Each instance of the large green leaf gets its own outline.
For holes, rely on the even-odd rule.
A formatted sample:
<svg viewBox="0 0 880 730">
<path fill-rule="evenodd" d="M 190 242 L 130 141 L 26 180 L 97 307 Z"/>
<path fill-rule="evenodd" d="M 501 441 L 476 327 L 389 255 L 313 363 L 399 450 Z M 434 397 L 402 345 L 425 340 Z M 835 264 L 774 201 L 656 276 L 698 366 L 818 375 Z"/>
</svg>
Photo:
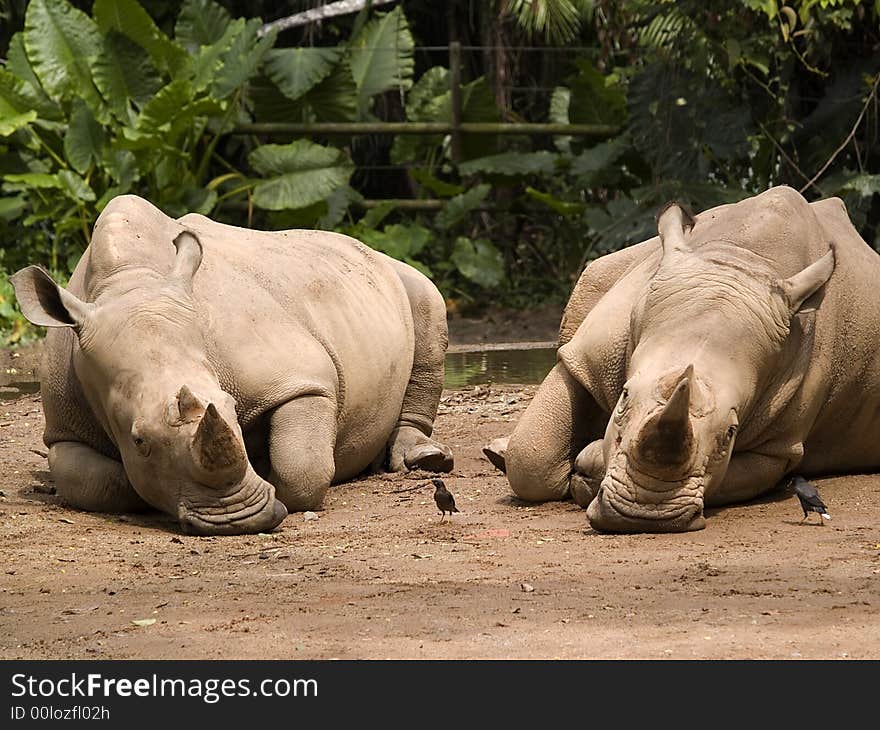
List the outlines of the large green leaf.
<svg viewBox="0 0 880 730">
<path fill-rule="evenodd" d="M 56 175 L 45 173 L 17 173 L 3 175 L 4 185 L 4 190 L 18 191 L 19 190 L 25 190 L 29 187 L 44 189 L 61 188 L 62 184 Z"/>
<path fill-rule="evenodd" d="M 264 68 L 266 74 L 276 85 L 287 98 L 294 100 L 298 99 L 310 89 L 330 75 L 341 56 L 341 48 L 289 48 L 272 50 L 267 53 Z"/>
<path fill-rule="evenodd" d="M 557 155 L 548 151 L 538 151 L 529 153 L 509 152 L 470 160 L 461 164 L 459 170 L 462 175 L 470 175 L 478 173 L 484 173 L 506 176 L 549 175 L 554 173 Z"/>
<path fill-rule="evenodd" d="M 84 202 L 91 202 L 96 200 L 96 196 L 94 192 L 86 182 L 77 174 L 69 170 L 60 170 L 57 174 L 58 178 L 61 183 L 62 190 L 66 192 L 71 199 Z"/>
<path fill-rule="evenodd" d="M 407 98 L 407 117 L 408 121 L 451 122 L 452 117 L 448 70 L 441 67 L 433 67 L 426 72 L 413 87 Z M 484 78 L 481 77 L 461 87 L 462 122 L 495 122 L 500 120 L 500 115 L 491 92 Z M 391 159 L 395 164 L 401 164 L 427 156 L 443 142 L 443 135 L 399 135 L 392 144 Z M 467 159 L 483 156 L 497 147 L 497 135 L 462 134 L 462 158 Z"/>
<path fill-rule="evenodd" d="M 462 86 L 462 120 L 466 122 L 497 122 L 501 120 L 500 112 L 496 104 L 494 96 L 484 76 Z M 462 158 L 466 160 L 486 155 L 490 151 L 496 150 L 498 145 L 498 139 L 496 135 L 462 134 Z"/>
<path fill-rule="evenodd" d="M 570 81 L 570 93 L 569 116 L 572 123 L 619 125 L 626 120 L 626 96 L 623 89 L 614 78 L 604 76 L 587 61 L 581 61 L 577 63 L 580 72 Z"/>
<path fill-rule="evenodd" d="M 223 55 L 221 68 L 211 87 L 211 96 L 221 101 L 237 90 L 255 74 L 264 57 L 274 44 L 277 31 L 271 32 L 258 39 L 258 33 L 262 25 L 260 19 L 256 18 L 247 21 L 228 49 Z"/>
<path fill-rule="evenodd" d="M 102 95 L 115 115 L 123 121 L 129 121 L 129 100 L 140 107 L 144 106 L 163 85 L 146 52 L 140 47 L 121 35 L 111 31 L 104 39 L 100 53 L 93 63 L 94 80 Z"/>
<path fill-rule="evenodd" d="M 293 101 L 283 95 L 276 85 L 263 75 L 257 75 L 247 85 L 247 96 L 249 105 L 255 118 L 263 122 L 301 122 L 306 121 L 306 112 L 309 106 L 303 101 Z"/>
<path fill-rule="evenodd" d="M 70 5 L 66 0 L 32 0 L 28 6 L 25 22 L 24 45 L 30 63 L 44 90 L 55 100 L 81 98 L 98 112 L 102 106 L 102 100 L 92 80 L 90 61 L 97 53 L 101 43 L 101 36 L 96 25 L 86 14 Z"/>
<path fill-rule="evenodd" d="M 140 176 L 135 155 L 130 150 L 105 148 L 103 158 L 103 168 L 117 184 L 120 193 L 130 190 L 131 186 Z"/>
<path fill-rule="evenodd" d="M 347 183 L 354 168 L 344 151 L 333 148 L 321 146 L 301 138 L 290 145 L 264 145 L 254 150 L 249 157 L 250 166 L 258 173 L 268 178 L 257 183 L 254 188 L 254 204 L 264 209 L 275 210 L 302 208 L 326 199 L 334 191 Z"/>
<path fill-rule="evenodd" d="M 245 27 L 244 19 L 239 19 L 229 23 L 221 37 L 211 45 L 201 46 L 191 59 L 191 65 L 193 86 L 196 91 L 201 91 L 209 87 L 222 72 L 225 55 L 230 49 Z"/>
<path fill-rule="evenodd" d="M 252 168 L 261 175 L 272 175 L 300 171 L 304 169 L 314 169 L 336 165 L 342 160 L 347 159 L 343 151 L 333 147 L 327 147 L 316 144 L 304 139 L 300 139 L 288 145 L 268 144 L 257 148 L 249 155 L 249 161 Z"/>
<path fill-rule="evenodd" d="M 95 0 L 93 14 L 101 31 L 106 33 L 112 30 L 124 35 L 147 51 L 158 68 L 173 75 L 185 68 L 188 62 L 188 56 L 184 49 L 170 40 L 156 25 L 150 16 L 136 0 Z"/>
<path fill-rule="evenodd" d="M 351 68 L 358 91 L 358 109 L 363 116 L 368 112 L 373 96 L 392 89 L 406 90 L 411 87 L 414 67 L 413 54 L 414 42 L 401 6 L 388 13 L 380 14 L 363 28 L 361 32 L 351 43 Z"/>
<path fill-rule="evenodd" d="M 152 144 L 160 141 L 174 146 L 180 135 L 191 129 L 195 117 L 219 115 L 224 109 L 222 103 L 208 97 L 196 98 L 192 85 L 188 80 L 179 79 L 172 82 L 161 89 L 143 108 L 137 120 L 134 134 L 125 129 L 127 138 L 135 143 L 144 142 Z M 141 140 L 138 133 L 148 136 L 146 140 Z"/>
<path fill-rule="evenodd" d="M 358 93 L 349 65 L 344 62 L 338 65 L 328 77 L 309 90 L 302 98 L 312 111 L 318 121 L 337 122 L 353 121 L 357 116 Z"/>
<path fill-rule="evenodd" d="M 25 51 L 23 32 L 18 32 L 10 39 L 6 68 L 11 73 L 22 83 L 16 89 L 28 102 L 27 109 L 31 109 L 37 112 L 40 118 L 50 120 L 60 120 L 64 116 L 60 107 L 47 95 L 35 73 Z"/>
<path fill-rule="evenodd" d="M 326 198 L 327 212 L 320 217 L 315 223 L 314 227 L 326 230 L 333 230 L 340 224 L 352 203 L 363 201 L 363 196 L 357 191 L 347 184 L 338 188 Z"/>
<path fill-rule="evenodd" d="M 32 109 L 31 108 L 28 97 L 24 93 L 23 88 L 25 84 L 17 77 L 0 67 L 0 117 L 26 112 Z"/>
<path fill-rule="evenodd" d="M 496 288 L 504 279 L 504 263 L 502 255 L 489 240 L 483 239 L 470 240 L 464 237 L 460 237 L 455 240 L 454 248 L 451 258 L 452 262 L 464 277 L 485 288 Z"/>
<path fill-rule="evenodd" d="M 461 185 L 455 184 L 439 179 L 433 175 L 425 168 L 412 168 L 410 172 L 411 177 L 440 198 L 451 198 L 465 192 L 465 188 Z"/>
<path fill-rule="evenodd" d="M 406 119 L 411 122 L 442 122 L 451 120 L 451 100 L 449 72 L 446 68 L 436 66 L 427 70 L 412 87 L 406 98 Z M 442 143 L 443 135 L 397 135 L 394 139 L 390 153 L 390 158 L 393 164 L 403 164 L 414 161 L 427 154 Z"/>
<path fill-rule="evenodd" d="M 79 100 L 76 100 L 70 118 L 68 129 L 64 139 L 64 149 L 67 160 L 78 173 L 85 173 L 92 162 L 98 163 L 101 159 L 105 136 L 103 128 L 95 119 L 89 107 Z"/>
<path fill-rule="evenodd" d="M 231 16 L 227 10 L 212 0 L 185 0 L 175 25 L 175 39 L 192 52 L 197 50 L 201 46 L 211 45 L 219 41 L 224 34 L 231 21 Z"/>
<path fill-rule="evenodd" d="M 616 175 L 618 165 L 613 164 L 626 152 L 628 140 L 624 137 L 618 137 L 608 142 L 600 143 L 584 151 L 572 160 L 570 172 L 576 179 L 580 187 L 589 188 L 602 184 L 605 180 L 607 168 L 612 167 L 612 173 Z"/>
<path fill-rule="evenodd" d="M 8 136 L 17 130 L 26 126 L 37 118 L 37 113 L 33 111 L 6 114 L 0 109 L 0 137 L 4 137 Z"/>
<path fill-rule="evenodd" d="M 449 229 L 461 221 L 484 201 L 491 189 L 490 185 L 482 184 L 474 187 L 469 190 L 450 199 L 436 217 L 435 222 L 442 229 Z"/>
<path fill-rule="evenodd" d="M 164 126 L 168 125 L 177 118 L 181 110 L 189 105 L 193 99 L 193 89 L 189 81 L 180 79 L 173 81 L 161 89 L 143 108 L 137 122 L 136 128 L 140 131 L 151 133 L 159 132 Z"/>
<path fill-rule="evenodd" d="M 559 214 L 566 217 L 575 216 L 584 212 L 586 205 L 581 202 L 564 201 L 546 192 L 540 191 L 530 186 L 526 186 L 526 194 L 531 198 L 546 205 Z"/>
<path fill-rule="evenodd" d="M 448 121 L 451 117 L 450 84 L 448 69 L 440 66 L 436 66 L 427 70 L 413 86 L 406 99 L 406 116 L 408 121 Z"/>
<path fill-rule="evenodd" d="M 364 229 L 361 234 L 361 239 L 372 248 L 382 252 L 398 260 L 403 260 L 418 255 L 431 238 L 431 232 L 419 224 L 394 224 L 386 226 L 383 231 Z"/>
</svg>

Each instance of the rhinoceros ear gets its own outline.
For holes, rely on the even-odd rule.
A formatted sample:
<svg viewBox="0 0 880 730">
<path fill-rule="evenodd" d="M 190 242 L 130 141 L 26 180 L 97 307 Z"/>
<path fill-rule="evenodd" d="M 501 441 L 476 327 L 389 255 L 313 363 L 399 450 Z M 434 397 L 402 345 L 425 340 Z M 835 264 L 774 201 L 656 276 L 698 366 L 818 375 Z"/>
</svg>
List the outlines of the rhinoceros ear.
<svg viewBox="0 0 880 730">
<path fill-rule="evenodd" d="M 833 272 L 836 262 L 834 245 L 832 242 L 830 249 L 824 256 L 795 275 L 778 283 L 792 315 L 799 311 L 803 312 L 814 311 L 815 307 L 801 309 L 804 302 L 822 287 L 829 279 Z"/>
<path fill-rule="evenodd" d="M 176 236 L 173 242 L 177 251 L 170 277 L 182 284 L 187 291 L 191 291 L 193 278 L 202 261 L 202 246 L 197 236 L 190 231 L 184 230 Z"/>
<path fill-rule="evenodd" d="M 668 255 L 673 252 L 686 252 L 690 250 L 685 240 L 685 233 L 693 228 L 695 224 L 695 220 L 690 210 L 682 204 L 677 202 L 670 202 L 660 212 L 657 217 L 658 233 L 663 247 L 664 255 Z"/>
<path fill-rule="evenodd" d="M 33 324 L 49 327 L 68 327 L 79 328 L 87 319 L 94 308 L 93 304 L 84 302 L 55 283 L 46 271 L 40 267 L 32 265 L 20 270 L 10 278 L 22 313 Z"/>
</svg>

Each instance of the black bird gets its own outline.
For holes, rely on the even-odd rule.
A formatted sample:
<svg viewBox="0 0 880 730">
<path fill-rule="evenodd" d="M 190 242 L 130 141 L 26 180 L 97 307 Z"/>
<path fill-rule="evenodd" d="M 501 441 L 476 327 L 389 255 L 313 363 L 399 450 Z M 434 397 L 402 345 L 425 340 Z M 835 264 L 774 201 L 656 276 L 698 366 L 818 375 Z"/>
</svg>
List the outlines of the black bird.
<svg viewBox="0 0 880 730">
<path fill-rule="evenodd" d="M 435 487 L 434 498 L 436 504 L 442 515 L 441 523 L 445 517 L 446 512 L 453 513 L 457 513 L 460 511 L 456 508 L 454 496 L 447 490 L 443 480 L 436 478 L 431 480 Z"/>
<path fill-rule="evenodd" d="M 793 480 L 795 492 L 799 500 L 804 513 L 804 518 L 800 521 L 803 522 L 807 519 L 809 512 L 817 512 L 820 516 L 820 523 L 824 525 L 822 518 L 831 519 L 815 485 L 800 476 L 795 476 Z"/>
</svg>

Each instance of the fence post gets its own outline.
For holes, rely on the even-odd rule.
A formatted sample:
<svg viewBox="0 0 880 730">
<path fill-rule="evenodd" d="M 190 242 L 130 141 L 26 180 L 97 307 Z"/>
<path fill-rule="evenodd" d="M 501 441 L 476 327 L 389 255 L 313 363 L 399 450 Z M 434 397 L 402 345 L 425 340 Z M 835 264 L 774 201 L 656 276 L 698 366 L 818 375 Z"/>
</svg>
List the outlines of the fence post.
<svg viewBox="0 0 880 730">
<path fill-rule="evenodd" d="M 461 162 L 462 151 L 461 146 L 461 84 L 461 45 L 459 41 L 450 41 L 449 48 L 450 82 L 452 123 L 451 148 L 452 161 L 457 165 Z"/>
</svg>

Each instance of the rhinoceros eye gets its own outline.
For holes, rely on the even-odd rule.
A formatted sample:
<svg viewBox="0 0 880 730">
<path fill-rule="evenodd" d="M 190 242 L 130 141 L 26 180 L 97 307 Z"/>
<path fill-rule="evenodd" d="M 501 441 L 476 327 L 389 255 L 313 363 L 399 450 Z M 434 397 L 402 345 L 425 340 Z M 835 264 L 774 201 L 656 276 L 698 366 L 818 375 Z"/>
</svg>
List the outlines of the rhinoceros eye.
<svg viewBox="0 0 880 730">
<path fill-rule="evenodd" d="M 149 455 L 151 448 L 149 441 L 143 436 L 141 423 L 138 419 L 132 426 L 131 433 L 132 442 L 139 452 L 145 457 Z"/>
<path fill-rule="evenodd" d="M 726 432 L 726 441 L 729 442 L 735 435 L 737 431 L 737 425 L 730 425 Z"/>
</svg>

